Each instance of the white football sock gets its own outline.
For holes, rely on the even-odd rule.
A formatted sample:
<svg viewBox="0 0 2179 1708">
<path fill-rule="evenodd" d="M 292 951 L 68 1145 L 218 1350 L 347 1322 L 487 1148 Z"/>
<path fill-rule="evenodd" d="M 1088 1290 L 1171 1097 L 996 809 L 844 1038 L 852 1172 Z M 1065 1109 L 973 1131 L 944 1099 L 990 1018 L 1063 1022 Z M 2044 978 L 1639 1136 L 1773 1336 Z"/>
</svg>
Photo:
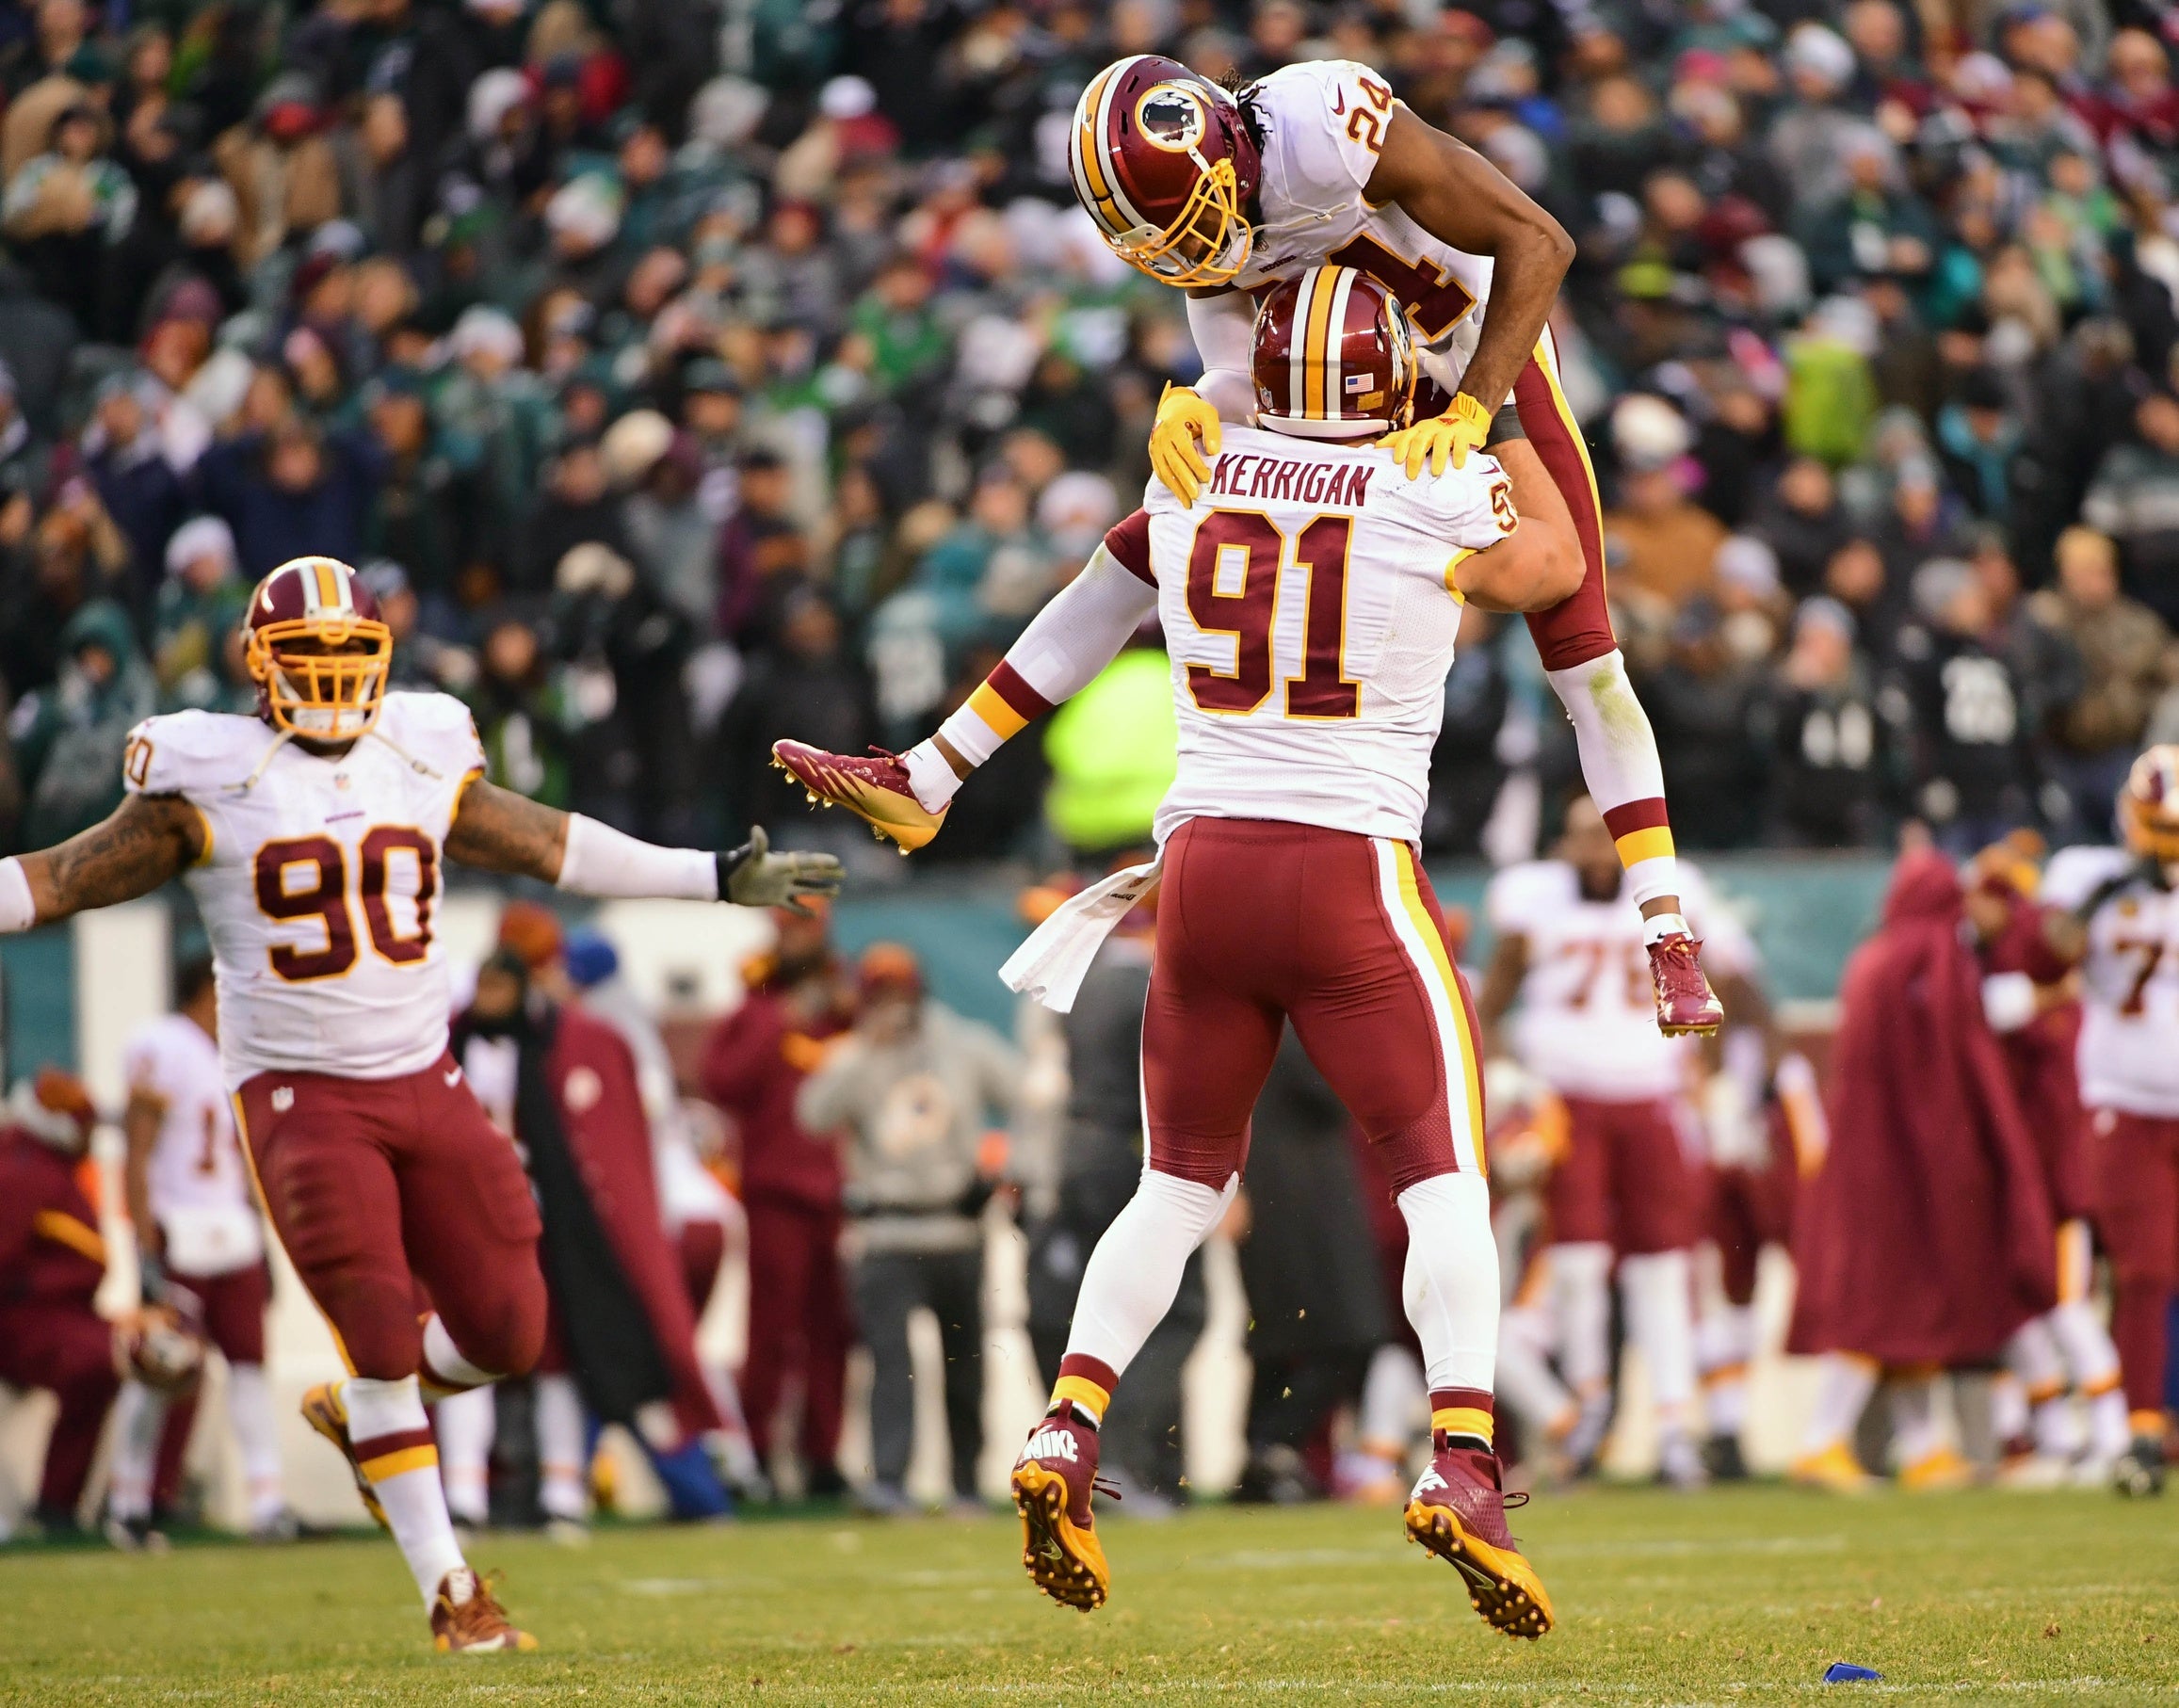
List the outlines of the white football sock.
<svg viewBox="0 0 2179 1708">
<path fill-rule="evenodd" d="M 1133 1197 L 1101 1236 L 1084 1270 L 1066 1352 L 1096 1359 L 1120 1376 L 1174 1302 L 1187 1260 L 1222 1217 L 1238 1186 L 1237 1173 L 1221 1191 L 1146 1168 Z"/>
<path fill-rule="evenodd" d="M 1685 1249 L 1621 1258 L 1620 1283 L 1628 1338 L 1642 1353 L 1661 1427 L 1684 1429 L 1690 1426 L 1696 1382 L 1689 1259 Z"/>
<path fill-rule="evenodd" d="M 465 1565 L 448 1514 L 437 1463 L 428 1462 L 372 1480 L 373 1488 L 428 1609 L 442 1579 Z M 429 1427 L 416 1377 L 390 1380 L 351 1377 L 342 1384 L 341 1395 L 348 1416 L 351 1440 L 359 1442 L 421 1433 Z"/>
<path fill-rule="evenodd" d="M 1852 1355 L 1833 1352 L 1824 1355 L 1819 1370 L 1816 1400 L 1810 1414 L 1802 1444 L 1803 1456 L 1812 1456 L 1834 1445 L 1848 1444 L 1875 1387 L 1880 1367 L 1871 1361 Z"/>
<path fill-rule="evenodd" d="M 428 1316 L 423 1329 L 421 1383 L 433 1404 L 448 1394 L 495 1383 L 503 1373 L 489 1372 L 472 1362 L 459 1350 L 437 1313 Z"/>
<path fill-rule="evenodd" d="M 1359 1407 L 1356 1433 L 1364 1445 L 1386 1451 L 1399 1451 L 1418 1438 L 1429 1416 L 1428 1394 L 1423 1372 L 1412 1350 L 1403 1344 L 1388 1343 L 1378 1347 L 1368 1367 Z"/>
<path fill-rule="evenodd" d="M 260 1363 L 230 1364 L 228 1394 L 229 1419 L 235 1437 L 248 1493 L 250 1524 L 254 1528 L 278 1518 L 284 1506 L 277 1422 L 265 1369 Z"/>
<path fill-rule="evenodd" d="M 1707 1427 L 1713 1436 L 1738 1436 L 1745 1423 L 1747 1410 L 1748 1376 L 1756 1340 L 1753 1307 L 1723 1302 L 1706 1312 L 1697 1330 Z"/>
<path fill-rule="evenodd" d="M 114 1405 L 114 1431 L 108 1507 L 113 1519 L 140 1522 L 151 1515 L 158 1447 L 168 1410 L 168 1398 L 133 1379 L 124 1384 Z"/>
<path fill-rule="evenodd" d="M 1608 1389 L 1610 1373 L 1610 1278 L 1612 1249 L 1605 1242 L 1556 1244 L 1549 1249 L 1547 1276 L 1558 1336 L 1560 1370 L 1577 1396 L 1585 1401 Z"/>
<path fill-rule="evenodd" d="M 1913 1466 L 1945 1449 L 1950 1442 L 1935 1402 L 1937 1378 L 1932 1377 L 1900 1378 L 1894 1383 L 1890 1398 L 1895 1436 L 1894 1456 L 1902 1468 Z"/>
<path fill-rule="evenodd" d="M 1523 1422 L 1555 1442 L 1563 1439 L 1573 1428 L 1579 1410 L 1575 1400 L 1551 1369 L 1548 1361 L 1549 1326 L 1535 1310 L 1509 1308 L 1503 1310 L 1495 1375 L 1497 1398 L 1517 1413 Z"/>
<path fill-rule="evenodd" d="M 493 1391 L 488 1385 L 451 1394 L 433 1406 L 432 1427 L 438 1442 L 440 1471 L 444 1484 L 445 1503 L 452 1516 L 466 1524 L 481 1527 L 488 1521 L 490 1458 L 496 1428 L 496 1410 Z"/>
<path fill-rule="evenodd" d="M 2001 1450 L 2028 1437 L 2030 1417 L 2027 1396 L 2021 1379 L 2009 1370 L 2000 1370 L 1993 1377 L 1990 1388 L 1990 1416 L 1992 1436 Z"/>
<path fill-rule="evenodd" d="M 573 1377 L 561 1374 L 540 1376 L 535 1380 L 535 1421 L 541 1473 L 541 1505 L 548 1518 L 583 1522 L 589 1516 L 585 1411 Z"/>
<path fill-rule="evenodd" d="M 2117 1349 L 2093 1305 L 2085 1297 L 2058 1304 L 2045 1318 L 2074 1387 L 2092 1394 L 2114 1386 L 2120 1375 L 2120 1362 Z"/>
<path fill-rule="evenodd" d="M 1501 1296 L 1497 1247 L 1491 1223 L 1488 1182 L 1478 1173 L 1440 1174 L 1409 1186 L 1396 1200 L 1410 1234 L 1402 1282 L 1403 1303 L 1423 1347 L 1426 1381 L 1432 1392 L 1452 1387 L 1493 1392 Z"/>
<path fill-rule="evenodd" d="M 1617 649 L 1579 665 L 1545 673 L 1574 727 L 1579 761 L 1586 789 L 1601 813 L 1637 800 L 1662 799 L 1665 793 L 1658 748 L 1647 715 L 1629 685 L 1625 661 Z M 1636 860 L 1626 866 L 1626 893 L 1638 904 L 1679 892 L 1675 855 L 1669 852 Z"/>
</svg>

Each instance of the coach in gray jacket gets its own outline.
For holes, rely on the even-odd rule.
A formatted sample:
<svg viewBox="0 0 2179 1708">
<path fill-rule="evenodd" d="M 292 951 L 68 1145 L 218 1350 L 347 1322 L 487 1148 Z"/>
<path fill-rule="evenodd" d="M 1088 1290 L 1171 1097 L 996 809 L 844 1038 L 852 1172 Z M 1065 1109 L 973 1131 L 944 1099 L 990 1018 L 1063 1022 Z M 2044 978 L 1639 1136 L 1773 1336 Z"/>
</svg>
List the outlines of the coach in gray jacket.
<svg viewBox="0 0 2179 1708">
<path fill-rule="evenodd" d="M 1004 1122 L 1013 1111 L 1023 1070 L 1019 1055 L 997 1033 L 927 998 L 913 954 L 897 944 L 874 944 L 858 964 L 859 1004 L 855 1025 L 799 1088 L 797 1117 L 812 1132 L 837 1132 L 843 1138 L 850 1265 L 861 1331 L 873 1359 L 871 1431 L 876 1480 L 863 1494 L 866 1505 L 883 1513 L 907 1509 L 904 1483 L 912 1446 L 914 1406 L 907 1317 L 917 1305 L 931 1309 L 940 1326 L 955 1500 L 974 1504 L 981 1434 L 981 1212 L 994 1183 L 979 1158 L 994 1117 Z"/>
</svg>

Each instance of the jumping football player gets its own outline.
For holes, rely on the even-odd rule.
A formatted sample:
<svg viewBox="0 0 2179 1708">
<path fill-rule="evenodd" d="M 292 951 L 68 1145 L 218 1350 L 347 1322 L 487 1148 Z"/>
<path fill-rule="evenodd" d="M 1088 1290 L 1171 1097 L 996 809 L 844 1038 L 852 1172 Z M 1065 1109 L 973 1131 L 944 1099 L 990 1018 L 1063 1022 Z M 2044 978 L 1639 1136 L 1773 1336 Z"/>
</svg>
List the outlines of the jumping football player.
<svg viewBox="0 0 2179 1708">
<path fill-rule="evenodd" d="M 2083 1014 L 2077 1051 L 2080 1095 L 2089 1110 L 2101 1189 L 2096 1229 L 2111 1256 L 2115 1288 L 2111 1335 L 2117 1345 L 2134 1442 L 2114 1468 L 2122 1492 L 2156 1493 L 2163 1490 L 2168 1304 L 2179 1279 L 2179 745 L 2151 747 L 2137 760 L 2118 800 L 2124 847 L 2074 846 L 2058 851 L 2045 871 L 2042 893 L 2052 946 L 2081 967 Z"/>
<path fill-rule="evenodd" d="M 1585 562 L 1580 587 L 1527 619 L 1544 669 L 1574 723 L 1588 790 L 1603 809 L 1642 913 L 1658 1024 L 1668 1033 L 1716 1030 L 1721 1017 L 1681 910 L 1658 750 L 1616 645 L 1606 599 L 1601 506 L 1581 434 L 1560 392 L 1556 347 L 1546 323 L 1574 246 L 1554 218 L 1475 152 L 1419 120 L 1367 66 L 1339 59 L 1283 66 L 1234 95 L 1167 56 L 1140 54 L 1114 62 L 1090 82 L 1076 105 L 1068 147 L 1075 194 L 1115 253 L 1151 277 L 1188 292 L 1187 317 L 1204 370 L 1197 388 L 1168 388 L 1151 437 L 1152 467 L 1184 505 L 1193 505 L 1222 443 L 1221 422 L 1245 421 L 1256 403 L 1248 374 L 1255 295 L 1307 267 L 1329 262 L 1367 271 L 1403 302 L 1422 348 L 1423 389 L 1414 422 L 1385 441 L 1411 478 L 1426 465 L 1436 475 L 1483 443 L 1492 418 L 1509 400 L 1574 521 Z"/>
<path fill-rule="evenodd" d="M 1386 1160 L 1411 1235 L 1406 1291 L 1432 1389 L 1434 1458 L 1405 1507 L 1408 1534 L 1460 1569 L 1476 1607 L 1498 1629 L 1536 1637 L 1551 1624 L 1548 1596 L 1506 1531 L 1492 1415 L 1499 1286 L 1486 1184 L 1475 1028 L 1415 848 L 1462 596 L 1507 609 L 1559 599 L 1580 571 L 1574 527 L 1534 450 L 1516 436 L 1444 475 L 1410 481 L 1374 439 L 1408 419 L 1414 372 L 1406 314 L 1380 282 L 1348 267 L 1320 266 L 1273 289 L 1258 316 L 1254 359 L 1261 427 L 1235 428 L 1195 509 L 1158 487 L 1038 618 L 944 734 L 963 773 L 1029 716 L 1086 686 L 1154 609 L 1168 637 L 1179 729 L 1179 775 L 1155 815 L 1161 862 L 1086 890 L 1039 930 L 1073 943 L 1077 973 L 1124 905 L 1106 909 L 1114 883 L 1163 880 L 1142 1042 L 1147 1161 L 1139 1186 L 1089 1259 L 1053 1400 L 1013 1472 L 1028 1571 L 1047 1595 L 1086 1611 L 1106 1600 L 1110 1577 L 1090 1511 L 1100 1423 L 1115 1385 L 1173 1300 L 1187 1259 L 1233 1200 L 1246 1154 L 1249 1120 L 1286 1020 Z M 836 757 L 781 743 L 780 757 L 798 776 L 831 783 Z M 1060 1007 L 1073 999 L 1064 980 L 1044 988 Z"/>
<path fill-rule="evenodd" d="M 304 556 L 275 569 L 252 593 L 242 638 L 259 698 L 256 717 L 189 711 L 145 720 L 125 753 L 126 798 L 106 821 L 56 847 L 0 862 L 0 930 L 21 930 L 136 897 L 186 875 L 213 941 L 221 1070 L 273 1228 L 333 1332 L 349 1374 L 305 1395 L 306 1419 L 347 1458 L 366 1507 L 394 1535 L 414 1576 L 441 1651 L 534 1648 L 463 1559 L 446 1512 L 425 1401 L 529 1370 L 544 1335 L 545 1297 L 535 1251 L 539 1216 L 510 1142 L 491 1125 L 447 1051 L 450 985 L 433 915 L 444 860 L 541 878 L 573 894 L 776 904 L 838 888 L 839 867 L 828 855 L 768 852 L 762 830 L 733 853 L 660 848 L 492 785 L 466 707 L 441 693 L 387 692 L 394 640 L 370 594 L 339 561 Z M 418 1320 L 418 1281 L 435 1308 Z"/>
</svg>

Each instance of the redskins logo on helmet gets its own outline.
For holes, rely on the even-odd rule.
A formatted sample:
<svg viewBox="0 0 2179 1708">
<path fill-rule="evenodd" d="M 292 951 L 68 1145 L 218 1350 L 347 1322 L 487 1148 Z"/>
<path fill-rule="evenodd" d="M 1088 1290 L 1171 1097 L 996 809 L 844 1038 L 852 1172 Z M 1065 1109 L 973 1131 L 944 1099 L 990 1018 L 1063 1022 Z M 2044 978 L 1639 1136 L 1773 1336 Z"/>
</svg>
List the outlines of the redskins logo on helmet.
<svg viewBox="0 0 2179 1708">
<path fill-rule="evenodd" d="M 1261 427 L 1297 436 L 1348 439 L 1406 425 L 1418 372 L 1406 311 L 1378 280 L 1350 267 L 1321 265 L 1274 286 L 1263 298 L 1256 318 L 1251 366 Z"/>
<path fill-rule="evenodd" d="M 2179 863 L 2179 745 L 2162 744 L 2148 749 L 2135 761 L 2119 798 L 2119 814 L 2126 845 L 2137 854 L 2168 865 Z"/>
<path fill-rule="evenodd" d="M 346 741 L 364 734 L 379 718 L 387 685 L 394 638 L 368 589 L 357 583 L 349 567 L 331 557 L 310 556 L 292 559 L 267 574 L 253 592 L 244 626 L 247 669 L 258 690 L 258 715 L 279 729 L 311 740 Z"/>
<path fill-rule="evenodd" d="M 1139 54 L 1115 62 L 1092 79 L 1077 102 L 1070 139 L 1070 167 L 1077 197 L 1114 252 L 1140 270 L 1170 284 L 1193 287 L 1224 284 L 1239 273 L 1250 256 L 1253 236 L 1245 213 L 1256 189 L 1261 159 L 1233 96 L 1171 58 Z"/>
</svg>

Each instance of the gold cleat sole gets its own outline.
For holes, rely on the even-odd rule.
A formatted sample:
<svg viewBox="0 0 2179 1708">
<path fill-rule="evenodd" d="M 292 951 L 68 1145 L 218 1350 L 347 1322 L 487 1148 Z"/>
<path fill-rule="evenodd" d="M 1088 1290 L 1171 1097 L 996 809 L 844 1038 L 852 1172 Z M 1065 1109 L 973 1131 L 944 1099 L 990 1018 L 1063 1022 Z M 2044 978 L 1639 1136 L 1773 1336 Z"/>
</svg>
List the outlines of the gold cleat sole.
<svg viewBox="0 0 2179 1708">
<path fill-rule="evenodd" d="M 1538 1639 L 1553 1628 L 1555 1620 L 1549 1597 L 1535 1571 L 1520 1554 L 1487 1543 L 1467 1531 L 1455 1512 L 1445 1507 L 1412 1501 L 1405 1509 L 1404 1522 L 1409 1539 L 1454 1567 L 1464 1582 L 1472 1606 L 1492 1627 L 1511 1638 Z"/>
<path fill-rule="evenodd" d="M 1038 1588 L 1051 1599 L 1087 1614 L 1103 1604 L 1107 1598 L 1111 1574 L 1095 1535 L 1075 1526 L 1068 1513 L 1068 1489 L 1063 1477 L 1033 1462 L 1016 1466 L 1011 1480 L 1013 1498 L 1024 1525 L 1023 1565 Z"/>
<path fill-rule="evenodd" d="M 434 1635 L 434 1647 L 437 1652 L 444 1654 L 480 1655 L 517 1652 L 533 1652 L 538 1651 L 539 1643 L 535 1636 L 527 1632 L 512 1631 L 503 1639 L 492 1643 L 466 1644 L 458 1649 L 444 1634 Z"/>
<path fill-rule="evenodd" d="M 879 843 L 893 842 L 903 858 L 927 845 L 935 837 L 940 824 L 901 824 L 879 818 L 854 803 L 819 795 L 776 755 L 767 763 L 802 787 L 808 805 L 823 809 L 842 806 L 863 818 Z"/>
<path fill-rule="evenodd" d="M 339 1451 L 349 1466 L 360 1498 L 373 1521 L 390 1535 L 391 1525 L 381 1503 L 352 1455 L 347 1430 L 347 1417 L 332 1383 L 320 1383 L 308 1390 L 301 1400 L 300 1411 L 307 1424 Z"/>
<path fill-rule="evenodd" d="M 1721 1024 L 1699 1025 L 1668 1025 L 1660 1023 L 1659 1030 L 1662 1035 L 1668 1037 L 1696 1036 L 1710 1037 L 1718 1035 L 1721 1028 Z"/>
</svg>

